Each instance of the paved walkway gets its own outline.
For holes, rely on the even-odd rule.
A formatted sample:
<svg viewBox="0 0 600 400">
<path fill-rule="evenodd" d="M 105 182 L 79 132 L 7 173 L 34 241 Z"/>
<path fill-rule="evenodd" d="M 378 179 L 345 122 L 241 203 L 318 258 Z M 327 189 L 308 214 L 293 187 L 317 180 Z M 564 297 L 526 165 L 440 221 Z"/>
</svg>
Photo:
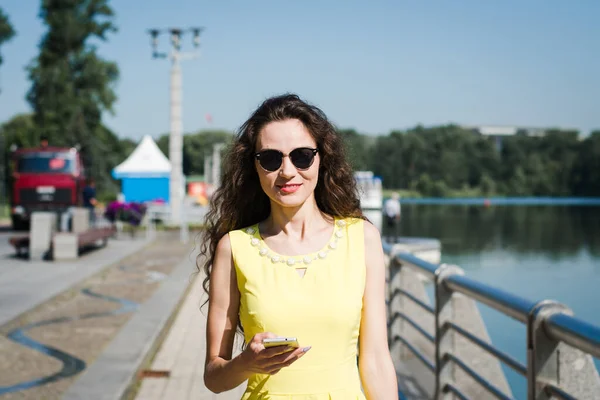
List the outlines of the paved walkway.
<svg viewBox="0 0 600 400">
<path fill-rule="evenodd" d="M 149 369 L 156 371 L 163 370 L 170 371 L 170 377 L 147 377 L 142 380 L 142 384 L 136 398 L 138 400 L 180 400 L 193 399 L 197 400 L 220 399 L 240 399 L 245 387 L 245 382 L 234 390 L 217 395 L 211 392 L 205 387 L 203 382 L 204 364 L 206 351 L 205 346 L 206 313 L 207 307 L 199 308 L 205 298 L 202 286 L 202 276 L 197 276 L 194 281 L 189 294 L 183 303 L 169 332 Z M 236 341 L 235 348 L 239 349 L 239 345 Z"/>
<path fill-rule="evenodd" d="M 125 237 L 117 239 L 110 239 L 107 247 L 90 251 L 73 261 L 32 261 L 13 257 L 14 250 L 7 245 L 10 232 L 0 232 L 0 239 L 0 310 L 0 326 L 10 321 L 25 312 L 45 302 L 68 289 L 77 283 L 91 276 L 110 265 L 138 251 L 150 242 L 141 235 L 136 239 Z"/>
</svg>

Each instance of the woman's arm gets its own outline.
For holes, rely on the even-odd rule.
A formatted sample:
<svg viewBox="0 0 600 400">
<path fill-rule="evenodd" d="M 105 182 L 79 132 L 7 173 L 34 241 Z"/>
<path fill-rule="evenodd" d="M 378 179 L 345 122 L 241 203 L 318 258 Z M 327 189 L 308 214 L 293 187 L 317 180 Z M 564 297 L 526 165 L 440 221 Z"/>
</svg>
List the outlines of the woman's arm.
<svg viewBox="0 0 600 400">
<path fill-rule="evenodd" d="M 240 297 L 237 285 L 236 275 L 232 257 L 231 245 L 229 235 L 225 235 L 218 243 L 211 273 L 209 305 L 206 334 L 207 345 L 204 378 L 205 386 L 213 392 L 218 393 L 232 389 L 238 386 L 251 375 L 242 364 L 240 357 L 232 358 L 232 353 L 236 328 L 238 321 L 238 313 Z"/>
<path fill-rule="evenodd" d="M 387 322 L 385 304 L 385 263 L 380 234 L 376 227 L 366 221 L 364 225 L 366 274 L 365 290 L 363 298 L 363 307 L 359 341 L 359 367 L 362 384 L 367 398 L 381 400 L 398 399 L 398 389 L 395 369 L 388 346 L 387 329 Z"/>
</svg>

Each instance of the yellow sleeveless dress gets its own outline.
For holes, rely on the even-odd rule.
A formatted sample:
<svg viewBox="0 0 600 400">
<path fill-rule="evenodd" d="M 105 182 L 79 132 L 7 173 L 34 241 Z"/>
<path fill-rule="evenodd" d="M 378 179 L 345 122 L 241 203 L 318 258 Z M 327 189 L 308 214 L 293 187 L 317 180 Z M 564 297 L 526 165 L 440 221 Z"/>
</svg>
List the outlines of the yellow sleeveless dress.
<svg viewBox="0 0 600 400">
<path fill-rule="evenodd" d="M 357 364 L 357 349 L 366 271 L 364 251 L 364 231 L 362 219 L 335 219 L 334 232 L 329 241 L 320 252 L 292 257 L 278 254 L 269 249 L 261 238 L 257 225 L 229 232 L 238 285 L 241 296 L 239 315 L 244 331 L 246 344 L 257 333 L 269 331 L 281 336 L 297 337 L 301 347 L 313 346 L 306 354 L 290 366 L 282 369 L 275 375 L 256 374 L 250 377 L 242 400 L 364 400 Z M 307 268 L 304 277 L 298 274 L 295 268 Z"/>
</svg>

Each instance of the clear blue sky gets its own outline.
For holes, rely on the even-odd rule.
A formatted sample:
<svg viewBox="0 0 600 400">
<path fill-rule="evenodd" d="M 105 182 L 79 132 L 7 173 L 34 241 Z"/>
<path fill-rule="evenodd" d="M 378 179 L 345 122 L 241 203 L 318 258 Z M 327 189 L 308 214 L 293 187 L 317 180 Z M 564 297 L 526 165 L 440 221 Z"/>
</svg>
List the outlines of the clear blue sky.
<svg viewBox="0 0 600 400">
<path fill-rule="evenodd" d="M 443 123 L 578 127 L 585 134 L 600 126 L 600 0 L 405 1 L 300 1 L 112 0 L 119 29 L 100 49 L 102 55 L 118 63 L 121 74 L 116 90 L 119 98 L 113 116 L 107 115 L 104 122 L 120 136 L 138 139 L 145 134 L 156 136 L 169 130 L 169 63 L 165 60 L 151 60 L 148 27 L 204 26 L 201 58 L 183 63 L 184 96 L 183 100 L 184 132 L 210 128 L 236 129 L 266 96 L 291 90 L 321 107 L 339 127 L 353 127 L 364 133 L 379 134 L 420 124 L 430 125 Z M 1 4 L 14 24 L 19 36 L 1 48 L 6 61 L 0 68 L 0 122 L 29 109 L 24 97 L 29 86 L 24 67 L 34 57 L 44 28 L 38 17 L 39 0 L 1 0 Z M 213 115 L 212 125 L 205 120 L 207 112 Z M 161 49 L 167 50 L 167 37 L 163 37 Z M 184 41 L 184 50 L 192 48 L 188 39 Z"/>
</svg>

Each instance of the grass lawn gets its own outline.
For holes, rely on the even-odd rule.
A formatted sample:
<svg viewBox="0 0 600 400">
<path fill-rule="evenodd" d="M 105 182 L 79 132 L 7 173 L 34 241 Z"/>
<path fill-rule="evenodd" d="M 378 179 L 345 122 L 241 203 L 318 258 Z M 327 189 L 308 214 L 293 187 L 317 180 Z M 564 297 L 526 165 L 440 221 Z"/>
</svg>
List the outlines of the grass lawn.
<svg viewBox="0 0 600 400">
<path fill-rule="evenodd" d="M 0 224 L 2 225 L 6 224 L 10 222 L 10 209 L 8 205 L 6 205 L 2 204 L 1 206 L 0 204 Z"/>
</svg>

